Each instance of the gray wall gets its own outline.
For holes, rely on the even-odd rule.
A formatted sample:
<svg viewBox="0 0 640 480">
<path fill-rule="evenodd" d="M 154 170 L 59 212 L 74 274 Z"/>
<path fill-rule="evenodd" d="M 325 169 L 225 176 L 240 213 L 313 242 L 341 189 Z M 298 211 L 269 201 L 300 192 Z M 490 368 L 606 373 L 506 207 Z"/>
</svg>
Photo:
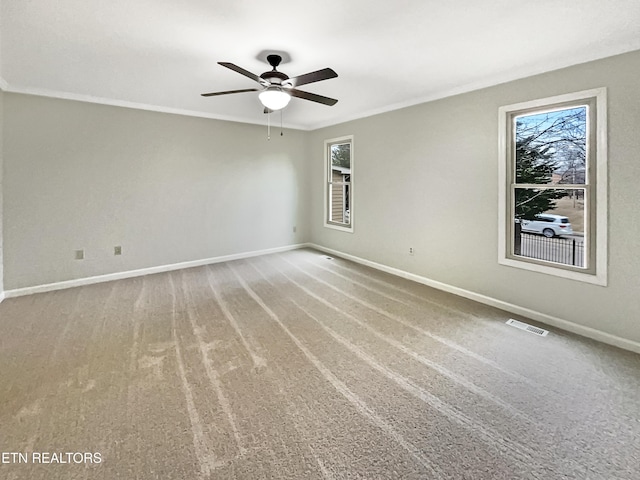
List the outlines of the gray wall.
<svg viewBox="0 0 640 480">
<path fill-rule="evenodd" d="M 306 137 L 304 132 L 287 130 L 284 137 L 275 136 L 267 142 L 265 127 L 16 94 L 4 93 L 4 255 L 5 290 L 38 285 L 91 276 L 283 246 L 306 241 L 306 196 L 308 175 L 306 169 Z M 74 260 L 75 249 L 85 249 L 85 261 Z M 122 245 L 123 256 L 114 256 L 112 248 Z"/>
<path fill-rule="evenodd" d="M 640 52 L 635 52 L 311 132 L 290 131 L 267 142 L 264 127 L 7 93 L 1 94 L 4 135 L 3 160 L 4 290 L 90 276 L 201 259 L 309 241 L 483 295 L 635 341 L 640 341 L 639 256 L 640 221 L 638 216 L 640 167 L 640 110 L 637 83 L 640 72 Z M 497 265 L 497 114 L 498 106 L 601 86 L 608 87 L 609 155 L 609 287 L 602 287 Z M 323 140 L 354 133 L 355 137 L 354 234 L 323 228 Z M 86 260 L 73 260 L 74 249 L 85 248 Z M 123 256 L 113 257 L 112 248 L 122 244 Z M 416 249 L 414 257 L 407 254 L 408 247 Z"/>
<path fill-rule="evenodd" d="M 315 243 L 454 286 L 635 341 L 640 341 L 640 256 L 637 251 L 640 237 L 640 188 L 640 99 L 638 88 L 640 73 L 640 51 L 586 64 L 315 131 L 311 135 L 311 176 L 317 180 L 312 183 L 311 216 L 311 238 Z M 498 108 L 503 105 L 602 86 L 608 87 L 609 171 L 609 284 L 607 288 L 497 265 L 498 151 L 497 133 Z M 355 134 L 354 217 L 354 234 L 323 228 L 323 139 Z M 416 254 L 410 257 L 407 252 L 411 245 Z"/>
</svg>

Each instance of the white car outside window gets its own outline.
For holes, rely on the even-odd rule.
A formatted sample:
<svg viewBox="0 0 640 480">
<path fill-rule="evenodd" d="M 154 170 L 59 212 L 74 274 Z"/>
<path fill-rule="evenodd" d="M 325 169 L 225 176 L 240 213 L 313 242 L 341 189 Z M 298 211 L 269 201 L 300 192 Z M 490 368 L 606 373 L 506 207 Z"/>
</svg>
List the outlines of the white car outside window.
<svg viewBox="0 0 640 480">
<path fill-rule="evenodd" d="M 540 214 L 536 216 L 538 220 L 522 220 L 521 223 L 523 232 L 537 233 L 549 238 L 556 236 L 574 234 L 568 218 L 564 216 L 549 214 Z"/>
</svg>

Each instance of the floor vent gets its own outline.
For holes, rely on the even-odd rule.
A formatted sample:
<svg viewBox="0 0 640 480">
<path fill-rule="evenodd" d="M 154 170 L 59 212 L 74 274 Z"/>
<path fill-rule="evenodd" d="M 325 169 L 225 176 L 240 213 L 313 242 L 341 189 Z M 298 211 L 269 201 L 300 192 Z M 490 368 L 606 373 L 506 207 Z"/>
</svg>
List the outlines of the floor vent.
<svg viewBox="0 0 640 480">
<path fill-rule="evenodd" d="M 507 324 L 514 327 L 534 334 L 540 336 L 547 336 L 548 331 L 513 319 L 509 319 L 506 323 Z"/>
</svg>

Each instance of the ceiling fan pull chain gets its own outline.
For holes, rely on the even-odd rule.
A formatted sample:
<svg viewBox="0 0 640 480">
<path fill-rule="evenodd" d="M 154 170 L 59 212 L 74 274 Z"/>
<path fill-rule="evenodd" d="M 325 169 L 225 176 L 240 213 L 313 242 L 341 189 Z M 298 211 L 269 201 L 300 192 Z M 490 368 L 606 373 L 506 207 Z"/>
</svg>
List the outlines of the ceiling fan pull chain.
<svg viewBox="0 0 640 480">
<path fill-rule="evenodd" d="M 268 121 L 268 125 L 267 140 L 270 140 L 270 116 L 271 112 L 269 110 L 267 114 Z"/>
<path fill-rule="evenodd" d="M 282 117 L 283 117 L 282 108 L 280 111 L 280 123 L 281 131 L 280 136 L 283 136 L 283 128 L 282 124 L 283 126 Z"/>
</svg>

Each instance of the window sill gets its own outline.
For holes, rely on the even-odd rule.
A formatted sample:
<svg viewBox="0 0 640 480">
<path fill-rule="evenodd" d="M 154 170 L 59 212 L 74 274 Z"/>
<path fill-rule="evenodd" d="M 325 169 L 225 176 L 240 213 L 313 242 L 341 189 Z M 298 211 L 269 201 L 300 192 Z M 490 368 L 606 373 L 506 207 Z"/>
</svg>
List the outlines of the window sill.
<svg viewBox="0 0 640 480">
<path fill-rule="evenodd" d="M 353 233 L 353 226 L 343 226 L 338 224 L 326 223 L 325 222 L 324 227 L 332 229 L 349 233 Z"/>
<path fill-rule="evenodd" d="M 522 261 L 510 258 L 500 258 L 498 262 L 499 264 L 516 268 L 554 276 L 592 284 L 602 286 L 607 286 L 607 278 L 606 274 L 598 274 L 584 273 L 572 270 L 566 270 L 561 268 Z"/>
</svg>

